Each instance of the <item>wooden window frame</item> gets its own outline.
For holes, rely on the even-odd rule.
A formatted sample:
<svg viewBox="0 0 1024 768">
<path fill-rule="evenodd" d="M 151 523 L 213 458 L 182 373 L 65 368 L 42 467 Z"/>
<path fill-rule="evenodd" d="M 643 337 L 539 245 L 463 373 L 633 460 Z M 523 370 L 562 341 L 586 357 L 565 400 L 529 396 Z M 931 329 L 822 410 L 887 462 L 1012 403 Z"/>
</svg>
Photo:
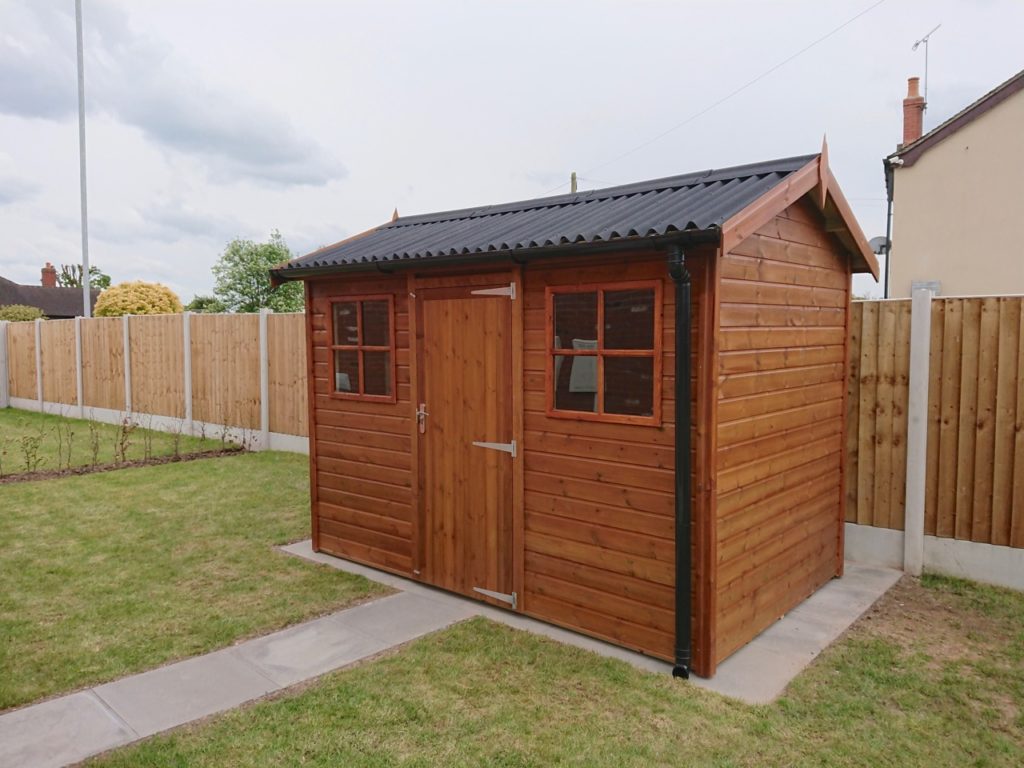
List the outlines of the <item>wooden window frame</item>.
<svg viewBox="0 0 1024 768">
<path fill-rule="evenodd" d="M 663 282 L 659 280 L 636 280 L 550 286 L 545 287 L 545 358 L 546 415 L 552 418 L 661 427 L 662 421 L 663 331 Z M 654 289 L 653 346 L 652 350 L 604 349 L 604 297 L 607 292 Z M 652 416 L 604 413 L 604 360 L 608 357 L 653 358 Z M 554 302 L 556 294 L 597 293 L 597 350 L 554 349 L 555 326 Z M 554 360 L 556 356 L 589 356 L 597 358 L 597 412 L 564 410 L 555 408 Z"/>
<path fill-rule="evenodd" d="M 397 364 L 394 294 L 355 294 L 328 297 L 329 315 L 328 331 L 329 335 L 329 396 L 336 399 L 388 403 L 397 403 Z M 388 339 L 389 344 L 385 346 L 363 344 L 363 303 L 373 301 L 387 301 L 389 326 Z M 364 354 L 368 352 L 388 352 L 390 356 L 389 374 L 390 378 L 390 395 L 365 394 L 365 377 Z M 358 392 L 340 392 L 336 390 L 335 377 L 337 372 L 335 368 L 335 351 L 357 351 L 359 370 Z M 356 304 L 357 334 L 358 344 L 335 344 L 335 304 L 350 303 Z"/>
</svg>

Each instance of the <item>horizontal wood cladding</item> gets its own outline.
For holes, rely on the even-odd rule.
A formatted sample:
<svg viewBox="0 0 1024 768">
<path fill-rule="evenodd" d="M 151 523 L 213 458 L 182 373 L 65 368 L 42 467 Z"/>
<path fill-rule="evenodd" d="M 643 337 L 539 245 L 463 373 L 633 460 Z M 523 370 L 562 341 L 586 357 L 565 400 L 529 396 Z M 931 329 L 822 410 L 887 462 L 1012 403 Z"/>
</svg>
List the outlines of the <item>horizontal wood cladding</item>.
<svg viewBox="0 0 1024 768">
<path fill-rule="evenodd" d="M 846 376 L 847 321 L 850 278 L 849 265 L 823 227 L 818 213 L 805 201 L 799 201 L 722 257 L 719 267 L 719 319 L 717 369 L 715 584 L 716 599 L 715 656 L 720 662 L 836 574 L 841 518 Z"/>
<path fill-rule="evenodd" d="M 315 484 L 316 546 L 322 551 L 399 572 L 412 573 L 414 509 L 410 390 L 408 300 L 405 276 L 376 276 L 312 281 L 310 285 L 310 366 L 313 379 L 313 434 L 311 460 L 316 463 Z M 395 312 L 396 403 L 344 399 L 332 396 L 333 364 L 330 349 L 330 303 L 333 298 L 393 295 Z"/>
<path fill-rule="evenodd" d="M 672 659 L 674 636 L 674 422 L 675 416 L 674 387 L 675 311 L 674 290 L 663 256 L 630 256 L 605 261 L 581 261 L 556 267 L 532 263 L 524 271 L 524 547 L 524 610 L 531 615 L 580 630 L 665 659 Z M 549 286 L 662 280 L 663 301 L 661 426 L 614 423 L 547 417 L 545 289 Z M 699 338 L 696 319 L 703 299 L 695 282 L 693 347 L 695 364 Z M 699 258 L 691 269 L 700 270 Z"/>
</svg>

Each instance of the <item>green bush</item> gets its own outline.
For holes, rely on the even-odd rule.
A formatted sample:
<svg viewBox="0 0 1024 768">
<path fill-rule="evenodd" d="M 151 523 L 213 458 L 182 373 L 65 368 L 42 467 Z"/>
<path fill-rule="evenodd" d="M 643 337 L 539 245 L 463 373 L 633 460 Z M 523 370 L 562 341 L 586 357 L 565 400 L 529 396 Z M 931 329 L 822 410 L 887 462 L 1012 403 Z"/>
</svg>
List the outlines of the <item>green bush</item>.
<svg viewBox="0 0 1024 768">
<path fill-rule="evenodd" d="M 12 304 L 10 305 L 0 306 L 0 321 L 33 321 L 37 319 L 45 319 L 45 317 L 40 309 L 31 306 L 18 304 Z"/>
<path fill-rule="evenodd" d="M 117 284 L 101 293 L 95 304 L 94 315 L 100 317 L 116 317 L 126 315 L 144 315 L 181 313 L 183 309 L 181 301 L 173 291 L 162 284 L 135 281 Z"/>
</svg>

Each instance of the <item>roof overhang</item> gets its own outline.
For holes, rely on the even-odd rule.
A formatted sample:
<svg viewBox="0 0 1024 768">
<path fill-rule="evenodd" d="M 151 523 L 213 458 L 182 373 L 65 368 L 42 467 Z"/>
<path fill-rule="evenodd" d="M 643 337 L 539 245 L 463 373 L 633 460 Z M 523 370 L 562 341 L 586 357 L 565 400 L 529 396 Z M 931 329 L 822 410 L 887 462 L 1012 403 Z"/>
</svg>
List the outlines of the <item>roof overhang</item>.
<svg viewBox="0 0 1024 768">
<path fill-rule="evenodd" d="M 777 214 L 807 195 L 824 216 L 826 230 L 835 236 L 850 258 L 854 272 L 870 273 L 877 281 L 880 273 L 878 261 L 849 205 L 828 165 L 827 143 L 823 143 L 822 153 L 726 221 L 722 227 L 722 252 L 726 253 L 773 219 Z"/>
<path fill-rule="evenodd" d="M 658 251 L 675 244 L 690 245 L 719 243 L 721 232 L 717 227 L 701 230 L 686 230 L 658 236 L 623 238 L 596 243 L 584 242 L 524 249 L 490 251 L 484 254 L 474 253 L 424 259 L 415 259 L 396 261 L 384 261 L 306 268 L 300 270 L 284 269 L 284 264 L 270 271 L 272 285 L 276 287 L 290 281 L 297 281 L 333 275 L 360 273 L 391 274 L 417 269 L 427 269 L 458 266 L 464 264 L 487 264 L 507 262 L 520 264 L 553 257 L 576 256 L 612 253 Z"/>
</svg>

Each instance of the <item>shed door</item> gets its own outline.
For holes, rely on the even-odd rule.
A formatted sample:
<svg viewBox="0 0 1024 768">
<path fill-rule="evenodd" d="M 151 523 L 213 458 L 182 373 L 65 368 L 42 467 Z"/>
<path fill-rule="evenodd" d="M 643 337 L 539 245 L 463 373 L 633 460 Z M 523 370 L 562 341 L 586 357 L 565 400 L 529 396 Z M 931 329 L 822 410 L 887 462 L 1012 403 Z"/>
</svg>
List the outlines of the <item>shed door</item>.
<svg viewBox="0 0 1024 768">
<path fill-rule="evenodd" d="M 450 590 L 488 601 L 513 602 L 511 549 L 513 466 L 512 420 L 511 301 L 507 284 L 417 290 L 419 409 L 425 414 L 419 418 L 422 575 L 426 581 Z"/>
</svg>

